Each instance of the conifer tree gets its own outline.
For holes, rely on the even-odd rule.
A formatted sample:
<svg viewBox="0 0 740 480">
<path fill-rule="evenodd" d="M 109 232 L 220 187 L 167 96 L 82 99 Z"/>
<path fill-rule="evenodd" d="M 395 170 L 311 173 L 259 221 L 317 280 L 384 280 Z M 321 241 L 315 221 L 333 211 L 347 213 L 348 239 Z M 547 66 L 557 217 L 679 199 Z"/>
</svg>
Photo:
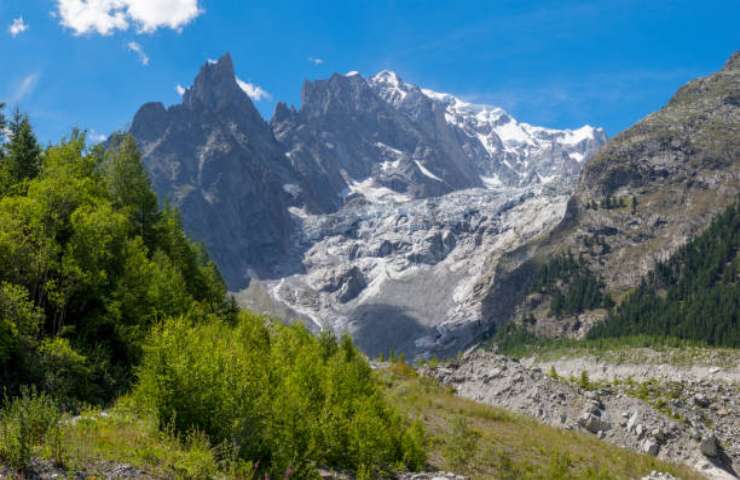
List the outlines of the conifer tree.
<svg viewBox="0 0 740 480">
<path fill-rule="evenodd" d="M 106 179 L 109 192 L 116 207 L 128 210 L 137 229 L 137 233 L 142 237 L 146 245 L 152 250 L 156 243 L 156 236 L 155 227 L 159 217 L 159 211 L 156 196 L 152 190 L 149 177 L 141 161 L 141 156 L 134 140 L 131 136 L 124 136 L 113 140 L 119 142 L 118 146 L 108 152 L 106 160 Z"/>
<path fill-rule="evenodd" d="M 0 161 L 4 156 L 4 148 L 5 139 L 6 119 L 4 114 L 4 110 L 5 104 L 0 101 Z"/>
<path fill-rule="evenodd" d="M 8 171 L 13 179 L 17 181 L 36 178 L 40 172 L 41 166 L 41 150 L 34 133 L 27 115 L 21 113 L 17 108 L 9 125 L 10 137 L 9 141 L 6 147 L 7 159 L 6 157 Z"/>
</svg>

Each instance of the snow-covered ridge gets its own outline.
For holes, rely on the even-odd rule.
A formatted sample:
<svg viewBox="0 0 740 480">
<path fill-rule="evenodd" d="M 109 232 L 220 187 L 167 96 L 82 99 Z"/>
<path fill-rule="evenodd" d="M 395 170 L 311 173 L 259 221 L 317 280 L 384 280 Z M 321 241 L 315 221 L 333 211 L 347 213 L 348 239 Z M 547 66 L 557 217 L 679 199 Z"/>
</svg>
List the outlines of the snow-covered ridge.
<svg viewBox="0 0 740 480">
<path fill-rule="evenodd" d="M 445 117 L 448 123 L 459 127 L 472 138 L 476 138 L 491 156 L 502 152 L 523 153 L 526 157 L 531 156 L 531 149 L 542 150 L 550 148 L 556 145 L 561 146 L 566 150 L 575 150 L 574 147 L 583 146 L 587 152 L 579 151 L 567 151 L 567 156 L 580 164 L 592 151 L 587 144 L 601 145 L 605 139 L 604 131 L 588 125 L 575 129 L 566 129 L 562 130 L 535 126 L 518 121 L 501 108 L 494 106 L 467 102 L 451 94 L 438 92 L 428 89 L 421 89 L 423 94 L 445 108 Z M 527 173 L 519 170 L 520 175 Z"/>
<path fill-rule="evenodd" d="M 384 70 L 368 79 L 369 83 L 381 97 L 397 109 L 415 113 L 425 101 L 431 102 L 434 109 L 443 111 L 445 121 L 452 127 L 460 129 L 468 138 L 466 149 L 472 161 L 477 164 L 482 183 L 489 188 L 503 184 L 513 186 L 556 181 L 575 178 L 584 162 L 590 158 L 607 139 L 602 129 L 586 125 L 576 129 L 556 129 L 542 127 L 520 122 L 500 107 L 469 102 L 454 95 L 420 87 L 403 81 L 395 72 Z"/>
</svg>

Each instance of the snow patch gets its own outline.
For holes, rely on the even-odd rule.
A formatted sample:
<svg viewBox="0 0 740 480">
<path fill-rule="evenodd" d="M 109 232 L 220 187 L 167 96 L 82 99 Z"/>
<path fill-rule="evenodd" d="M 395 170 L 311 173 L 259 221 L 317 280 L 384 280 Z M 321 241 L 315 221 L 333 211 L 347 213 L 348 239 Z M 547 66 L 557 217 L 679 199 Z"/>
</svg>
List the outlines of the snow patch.
<svg viewBox="0 0 740 480">
<path fill-rule="evenodd" d="M 443 182 L 443 180 L 434 174 L 429 170 L 420 162 L 418 160 L 414 160 L 417 166 L 420 170 L 422 174 L 434 180 L 441 182 Z"/>
<path fill-rule="evenodd" d="M 534 143 L 530 135 L 514 120 L 510 120 L 502 125 L 495 127 L 494 130 L 504 143 L 516 143 L 532 145 Z"/>
<path fill-rule="evenodd" d="M 571 152 L 569 155 L 569 157 L 579 163 L 580 163 L 584 160 L 585 156 L 582 153 L 578 152 Z"/>
<path fill-rule="evenodd" d="M 370 203 L 404 203 L 412 199 L 407 195 L 395 191 L 381 185 L 377 185 L 373 178 L 369 178 L 361 182 L 353 181 L 349 186 L 349 193 L 355 193 L 363 195 Z"/>
<path fill-rule="evenodd" d="M 293 206 L 288 208 L 288 212 L 292 215 L 298 218 L 302 219 L 306 219 L 310 216 L 305 209 L 306 208 L 300 208 Z"/>
<path fill-rule="evenodd" d="M 482 181 L 486 188 L 491 189 L 501 187 L 504 185 L 499 176 L 494 174 L 493 176 L 480 176 L 481 181 Z"/>
<path fill-rule="evenodd" d="M 566 144 L 573 145 L 580 143 L 582 141 L 594 138 L 595 136 L 595 129 L 589 125 L 587 125 L 575 130 L 568 130 L 564 131 L 565 134 L 562 139 L 561 142 Z"/>
</svg>

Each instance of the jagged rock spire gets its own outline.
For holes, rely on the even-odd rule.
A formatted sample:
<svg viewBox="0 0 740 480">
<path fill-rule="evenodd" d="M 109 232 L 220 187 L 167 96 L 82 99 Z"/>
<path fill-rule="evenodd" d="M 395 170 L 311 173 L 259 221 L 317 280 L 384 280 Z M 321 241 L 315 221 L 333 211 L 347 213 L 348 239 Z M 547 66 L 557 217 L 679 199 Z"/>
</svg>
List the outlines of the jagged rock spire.
<svg viewBox="0 0 740 480">
<path fill-rule="evenodd" d="M 237 82 L 232 59 L 228 52 L 217 60 L 210 60 L 202 67 L 191 88 L 187 90 L 183 97 L 183 104 L 189 107 L 200 106 L 219 111 L 231 104 L 238 103 L 251 103 L 249 97 L 242 91 Z"/>
</svg>

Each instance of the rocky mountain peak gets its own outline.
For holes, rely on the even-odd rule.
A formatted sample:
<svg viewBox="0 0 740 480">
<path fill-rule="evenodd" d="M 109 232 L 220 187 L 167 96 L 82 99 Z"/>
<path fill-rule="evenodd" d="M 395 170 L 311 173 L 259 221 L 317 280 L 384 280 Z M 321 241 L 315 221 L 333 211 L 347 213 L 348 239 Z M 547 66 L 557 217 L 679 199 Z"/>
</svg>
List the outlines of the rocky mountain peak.
<svg viewBox="0 0 740 480">
<path fill-rule="evenodd" d="M 183 97 L 183 104 L 192 108 L 201 107 L 216 111 L 220 111 L 230 105 L 237 104 L 246 104 L 253 109 L 251 101 L 244 91 L 238 85 L 231 56 L 227 53 L 217 60 L 209 60 L 203 65 L 192 86 L 185 93 Z"/>
<path fill-rule="evenodd" d="M 489 250 L 506 251 L 554 227 L 565 210 L 565 202 L 583 162 L 600 143 L 591 132 L 552 130 L 516 122 L 494 107 L 474 106 L 450 95 L 437 94 L 402 80 L 394 71 L 383 71 L 367 79 L 354 71 L 304 83 L 300 110 L 277 103 L 270 126 L 265 123 L 240 87 L 229 55 L 204 65 L 181 104 L 165 109 L 159 104 L 144 105 L 131 129 L 141 146 L 158 195 L 182 210 L 187 232 L 204 243 L 234 291 L 250 285 L 245 304 L 259 296 L 270 304 L 314 325 L 355 332 L 368 352 L 385 329 L 378 321 L 402 322 L 396 330 L 406 332 L 386 344 L 411 354 L 434 349 L 451 350 L 470 339 L 481 316 L 479 299 L 471 299 L 471 286 L 486 275 Z M 447 299 L 440 307 L 437 298 Z"/>
<path fill-rule="evenodd" d="M 401 84 L 402 80 L 396 72 L 388 70 L 382 70 L 372 77 L 371 78 L 371 82 L 384 83 L 390 85 L 397 86 Z"/>
<path fill-rule="evenodd" d="M 302 111 L 311 116 L 317 115 L 346 113 L 359 111 L 364 112 L 377 110 L 378 99 L 364 78 L 358 72 L 351 72 L 345 75 L 336 73 L 326 80 L 305 81 L 301 94 L 302 102 Z"/>
<path fill-rule="evenodd" d="M 413 114 L 418 113 L 425 103 L 429 108 L 431 105 L 428 99 L 422 94 L 420 89 L 415 85 L 403 81 L 399 75 L 392 71 L 386 70 L 382 70 L 367 81 L 380 97 L 393 106 L 397 108 L 401 107 L 409 113 Z"/>
<path fill-rule="evenodd" d="M 289 107 L 286 103 L 281 101 L 276 104 L 275 109 L 273 113 L 272 119 L 272 123 L 281 122 L 289 118 L 293 114 L 295 113 L 295 109 L 293 107 Z"/>
</svg>

